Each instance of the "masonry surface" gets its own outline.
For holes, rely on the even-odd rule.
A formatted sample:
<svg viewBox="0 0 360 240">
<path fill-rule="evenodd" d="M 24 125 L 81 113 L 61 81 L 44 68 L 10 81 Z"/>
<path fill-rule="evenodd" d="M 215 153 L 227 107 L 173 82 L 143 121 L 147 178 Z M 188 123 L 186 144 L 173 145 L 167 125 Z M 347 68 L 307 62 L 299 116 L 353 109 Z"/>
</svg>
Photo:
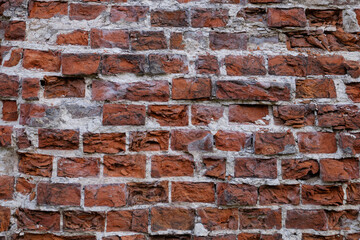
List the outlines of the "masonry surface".
<svg viewBox="0 0 360 240">
<path fill-rule="evenodd" d="M 27 240 L 221 240 L 351 240 L 360 239 L 360 179 L 359 172 L 360 136 L 360 1 L 356 0 L 69 0 L 65 1 L 43 0 L 0 0 L 0 240 L 20 239 Z"/>
</svg>

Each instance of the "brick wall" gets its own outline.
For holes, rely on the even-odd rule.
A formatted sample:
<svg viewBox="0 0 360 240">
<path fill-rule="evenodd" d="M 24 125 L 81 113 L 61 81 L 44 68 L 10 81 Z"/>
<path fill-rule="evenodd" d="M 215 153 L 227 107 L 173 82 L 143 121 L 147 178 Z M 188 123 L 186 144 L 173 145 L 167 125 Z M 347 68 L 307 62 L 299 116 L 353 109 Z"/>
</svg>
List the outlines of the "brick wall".
<svg viewBox="0 0 360 240">
<path fill-rule="evenodd" d="M 360 240 L 360 184 L 359 167 L 360 143 L 360 0 L 35 0 L 0 0 L 0 100 L 0 240 L 20 239 L 29 240 L 159 240 L 163 239 L 200 240 L 280 240 Z"/>
</svg>

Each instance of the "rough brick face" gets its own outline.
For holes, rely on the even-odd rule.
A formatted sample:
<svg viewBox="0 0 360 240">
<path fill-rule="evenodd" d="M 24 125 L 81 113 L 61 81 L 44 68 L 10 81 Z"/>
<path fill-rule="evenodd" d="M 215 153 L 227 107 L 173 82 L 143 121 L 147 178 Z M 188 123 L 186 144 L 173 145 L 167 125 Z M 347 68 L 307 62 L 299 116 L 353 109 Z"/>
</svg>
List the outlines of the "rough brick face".
<svg viewBox="0 0 360 240">
<path fill-rule="evenodd" d="M 125 185 L 123 184 L 109 184 L 107 185 L 89 185 L 85 187 L 85 206 L 91 207 L 92 206 L 101 206 L 120 207 L 125 205 L 126 203 L 126 198 Z"/>
<path fill-rule="evenodd" d="M 40 129 L 38 130 L 39 138 L 39 148 L 45 149 L 66 150 L 74 150 L 79 148 L 79 132 L 76 130 L 71 130 L 49 129 Z"/>
<path fill-rule="evenodd" d="M 166 177 L 189 176 L 193 176 L 194 169 L 194 165 L 193 158 L 189 155 L 179 155 L 181 156 L 173 155 L 174 156 L 168 155 L 156 155 L 151 158 L 152 163 L 151 176 L 155 178 Z"/>
<path fill-rule="evenodd" d="M 84 152 L 89 153 L 116 153 L 121 152 L 125 150 L 125 142 L 126 137 L 125 133 L 85 133 L 83 136 L 83 148 Z"/>
<path fill-rule="evenodd" d="M 80 206 L 80 185 L 78 184 L 51 183 L 39 183 L 37 187 L 37 201 L 39 205 L 51 205 L 76 206 Z"/>
<path fill-rule="evenodd" d="M 359 240 L 360 172 L 359 162 L 360 146 L 360 0 L 60 0 L 0 0 L 0 240 L 282 240 Z"/>
</svg>

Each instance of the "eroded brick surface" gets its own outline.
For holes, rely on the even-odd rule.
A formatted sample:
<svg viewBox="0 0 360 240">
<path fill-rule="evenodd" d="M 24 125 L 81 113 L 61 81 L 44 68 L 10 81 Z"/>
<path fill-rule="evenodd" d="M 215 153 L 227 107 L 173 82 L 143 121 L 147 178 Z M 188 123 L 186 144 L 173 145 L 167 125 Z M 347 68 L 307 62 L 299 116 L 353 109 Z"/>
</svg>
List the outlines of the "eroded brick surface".
<svg viewBox="0 0 360 240">
<path fill-rule="evenodd" d="M 360 0 L 62 0 L 0 0 L 0 240 L 281 240 L 360 240 L 359 222 L 360 190 L 359 156 L 360 149 Z"/>
</svg>

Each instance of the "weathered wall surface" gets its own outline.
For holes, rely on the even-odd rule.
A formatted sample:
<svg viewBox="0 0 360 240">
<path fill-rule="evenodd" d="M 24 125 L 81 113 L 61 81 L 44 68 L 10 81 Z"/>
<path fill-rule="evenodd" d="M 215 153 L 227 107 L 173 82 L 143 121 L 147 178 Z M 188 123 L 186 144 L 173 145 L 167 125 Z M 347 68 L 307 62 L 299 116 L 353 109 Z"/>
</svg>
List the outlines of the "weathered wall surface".
<svg viewBox="0 0 360 240">
<path fill-rule="evenodd" d="M 360 239 L 359 207 L 360 203 L 359 157 L 360 153 L 360 0 L 79 0 L 57 1 L 0 0 L 0 43 L 0 239 L 104 240 L 129 239 L 224 239 L 349 240 Z"/>
</svg>

